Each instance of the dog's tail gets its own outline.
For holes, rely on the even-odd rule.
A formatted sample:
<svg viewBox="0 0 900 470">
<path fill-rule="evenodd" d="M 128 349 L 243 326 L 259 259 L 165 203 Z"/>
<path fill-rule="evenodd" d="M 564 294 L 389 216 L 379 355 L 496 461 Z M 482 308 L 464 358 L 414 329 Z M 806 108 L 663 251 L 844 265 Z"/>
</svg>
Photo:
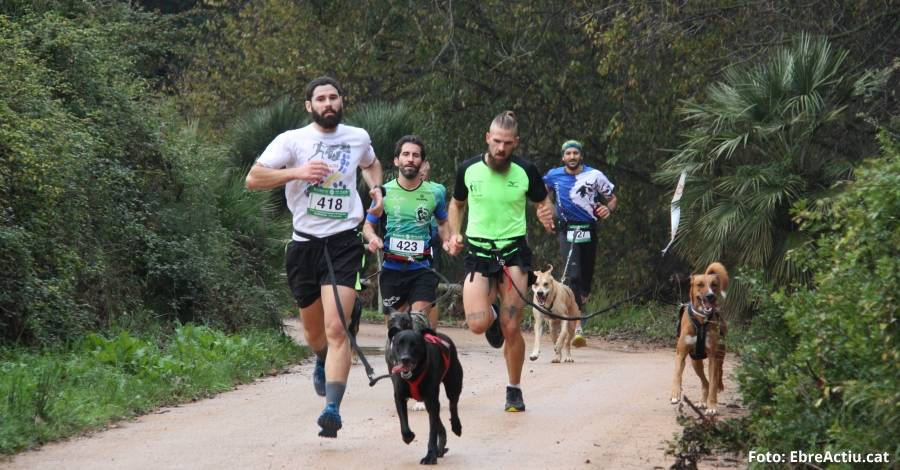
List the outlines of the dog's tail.
<svg viewBox="0 0 900 470">
<path fill-rule="evenodd" d="M 727 271 L 725 267 L 719 262 L 712 262 L 707 268 L 705 274 L 714 274 L 718 277 L 720 285 L 720 291 L 724 294 L 728 287 L 729 281 L 729 276 Z"/>
</svg>

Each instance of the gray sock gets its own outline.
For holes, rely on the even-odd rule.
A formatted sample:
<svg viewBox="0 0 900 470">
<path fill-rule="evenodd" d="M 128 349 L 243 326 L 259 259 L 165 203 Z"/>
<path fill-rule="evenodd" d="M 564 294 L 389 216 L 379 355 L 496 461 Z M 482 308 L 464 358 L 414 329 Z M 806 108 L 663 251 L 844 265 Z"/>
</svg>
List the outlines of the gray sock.
<svg viewBox="0 0 900 470">
<path fill-rule="evenodd" d="M 326 404 L 334 404 L 335 408 L 339 410 L 340 406 L 346 387 L 346 383 L 336 382 L 326 382 L 325 389 L 326 387 Z"/>
</svg>

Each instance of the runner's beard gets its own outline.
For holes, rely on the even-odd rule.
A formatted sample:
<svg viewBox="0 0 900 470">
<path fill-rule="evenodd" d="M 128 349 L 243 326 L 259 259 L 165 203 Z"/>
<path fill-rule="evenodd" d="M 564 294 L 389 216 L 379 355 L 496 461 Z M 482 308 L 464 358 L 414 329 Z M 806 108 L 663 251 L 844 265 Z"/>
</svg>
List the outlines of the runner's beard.
<svg viewBox="0 0 900 470">
<path fill-rule="evenodd" d="M 505 158 L 501 159 L 495 157 L 488 151 L 487 158 L 487 165 L 493 170 L 499 172 L 504 172 L 508 170 L 510 166 L 510 155 Z"/>
<path fill-rule="evenodd" d="M 410 166 L 402 166 L 399 170 L 403 177 L 409 179 L 416 179 L 420 171 L 420 167 Z"/>
<path fill-rule="evenodd" d="M 342 120 L 343 113 L 342 112 L 342 107 L 336 110 L 332 110 L 332 114 L 328 116 L 317 113 L 314 109 L 311 113 L 314 122 L 320 126 L 325 129 L 334 129 Z"/>
<path fill-rule="evenodd" d="M 571 170 L 577 170 L 581 167 L 582 163 L 582 160 L 578 159 L 580 160 L 574 161 L 566 161 L 565 164 L 566 167 Z"/>
</svg>

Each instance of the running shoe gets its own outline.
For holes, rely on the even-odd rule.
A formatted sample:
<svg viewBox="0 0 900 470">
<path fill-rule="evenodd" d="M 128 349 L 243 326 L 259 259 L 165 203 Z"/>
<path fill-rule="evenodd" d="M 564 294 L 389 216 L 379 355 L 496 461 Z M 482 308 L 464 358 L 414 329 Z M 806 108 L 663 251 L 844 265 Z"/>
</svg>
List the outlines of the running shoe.
<svg viewBox="0 0 900 470">
<path fill-rule="evenodd" d="M 326 395 L 325 386 L 326 379 L 325 376 L 325 364 L 323 360 L 317 358 L 313 375 L 313 379 L 315 391 L 318 395 L 323 397 Z"/>
<path fill-rule="evenodd" d="M 571 344 L 577 348 L 585 347 L 586 343 L 586 339 L 583 335 L 583 332 L 581 328 L 577 328 L 575 331 L 575 334 L 572 340 Z"/>
<path fill-rule="evenodd" d="M 490 345 L 494 348 L 499 348 L 503 346 L 504 338 L 500 326 L 499 315 L 497 315 L 488 329 L 485 332 L 485 336 Z M 491 305 L 492 311 L 497 314 L 497 310 L 495 306 Z"/>
<path fill-rule="evenodd" d="M 321 429 L 318 435 L 321 437 L 330 438 L 337 438 L 337 431 L 342 428 L 342 422 L 336 406 L 330 403 L 325 406 L 316 423 L 321 427 Z"/>
<path fill-rule="evenodd" d="M 520 412 L 525 411 L 525 406 L 521 389 L 513 387 L 507 386 L 506 391 L 506 397 L 505 412 Z"/>
</svg>

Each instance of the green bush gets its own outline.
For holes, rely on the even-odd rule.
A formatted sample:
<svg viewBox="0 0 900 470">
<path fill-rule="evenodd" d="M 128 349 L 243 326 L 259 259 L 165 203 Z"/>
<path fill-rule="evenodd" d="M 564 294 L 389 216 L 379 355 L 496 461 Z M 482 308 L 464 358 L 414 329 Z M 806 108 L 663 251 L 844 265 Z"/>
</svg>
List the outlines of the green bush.
<svg viewBox="0 0 900 470">
<path fill-rule="evenodd" d="M 145 66 L 155 54 L 165 54 L 166 23 L 123 4 L 112 4 L 100 15 L 89 4 L 66 9 L 56 4 L 40 7 L 23 2 L 0 7 L 16 9 L 17 16 L 0 16 L 0 76 L 0 193 L 0 343 L 52 344 L 80 337 L 86 333 L 122 325 L 151 328 L 155 321 L 201 322 L 232 330 L 245 326 L 279 326 L 277 312 L 288 296 L 273 294 L 284 290 L 275 259 L 281 248 L 276 231 L 289 234 L 286 223 L 277 217 L 261 218 L 269 210 L 266 197 L 241 190 L 226 147 L 205 144 L 193 127 L 185 125 L 166 99 L 154 94 Z"/>
<path fill-rule="evenodd" d="M 818 240 L 792 254 L 796 262 L 813 275 L 814 287 L 779 291 L 770 296 L 762 295 L 761 313 L 754 319 L 738 376 L 743 397 L 750 409 L 749 429 L 752 436 L 751 448 L 757 451 L 787 452 L 800 449 L 809 452 L 889 452 L 894 463 L 900 455 L 900 326 L 897 319 L 898 293 L 900 289 L 900 158 L 898 144 L 882 136 L 883 156 L 869 161 L 857 169 L 857 179 L 833 200 L 833 208 L 826 213 L 815 207 L 798 212 L 804 229 L 820 235 Z"/>
</svg>

